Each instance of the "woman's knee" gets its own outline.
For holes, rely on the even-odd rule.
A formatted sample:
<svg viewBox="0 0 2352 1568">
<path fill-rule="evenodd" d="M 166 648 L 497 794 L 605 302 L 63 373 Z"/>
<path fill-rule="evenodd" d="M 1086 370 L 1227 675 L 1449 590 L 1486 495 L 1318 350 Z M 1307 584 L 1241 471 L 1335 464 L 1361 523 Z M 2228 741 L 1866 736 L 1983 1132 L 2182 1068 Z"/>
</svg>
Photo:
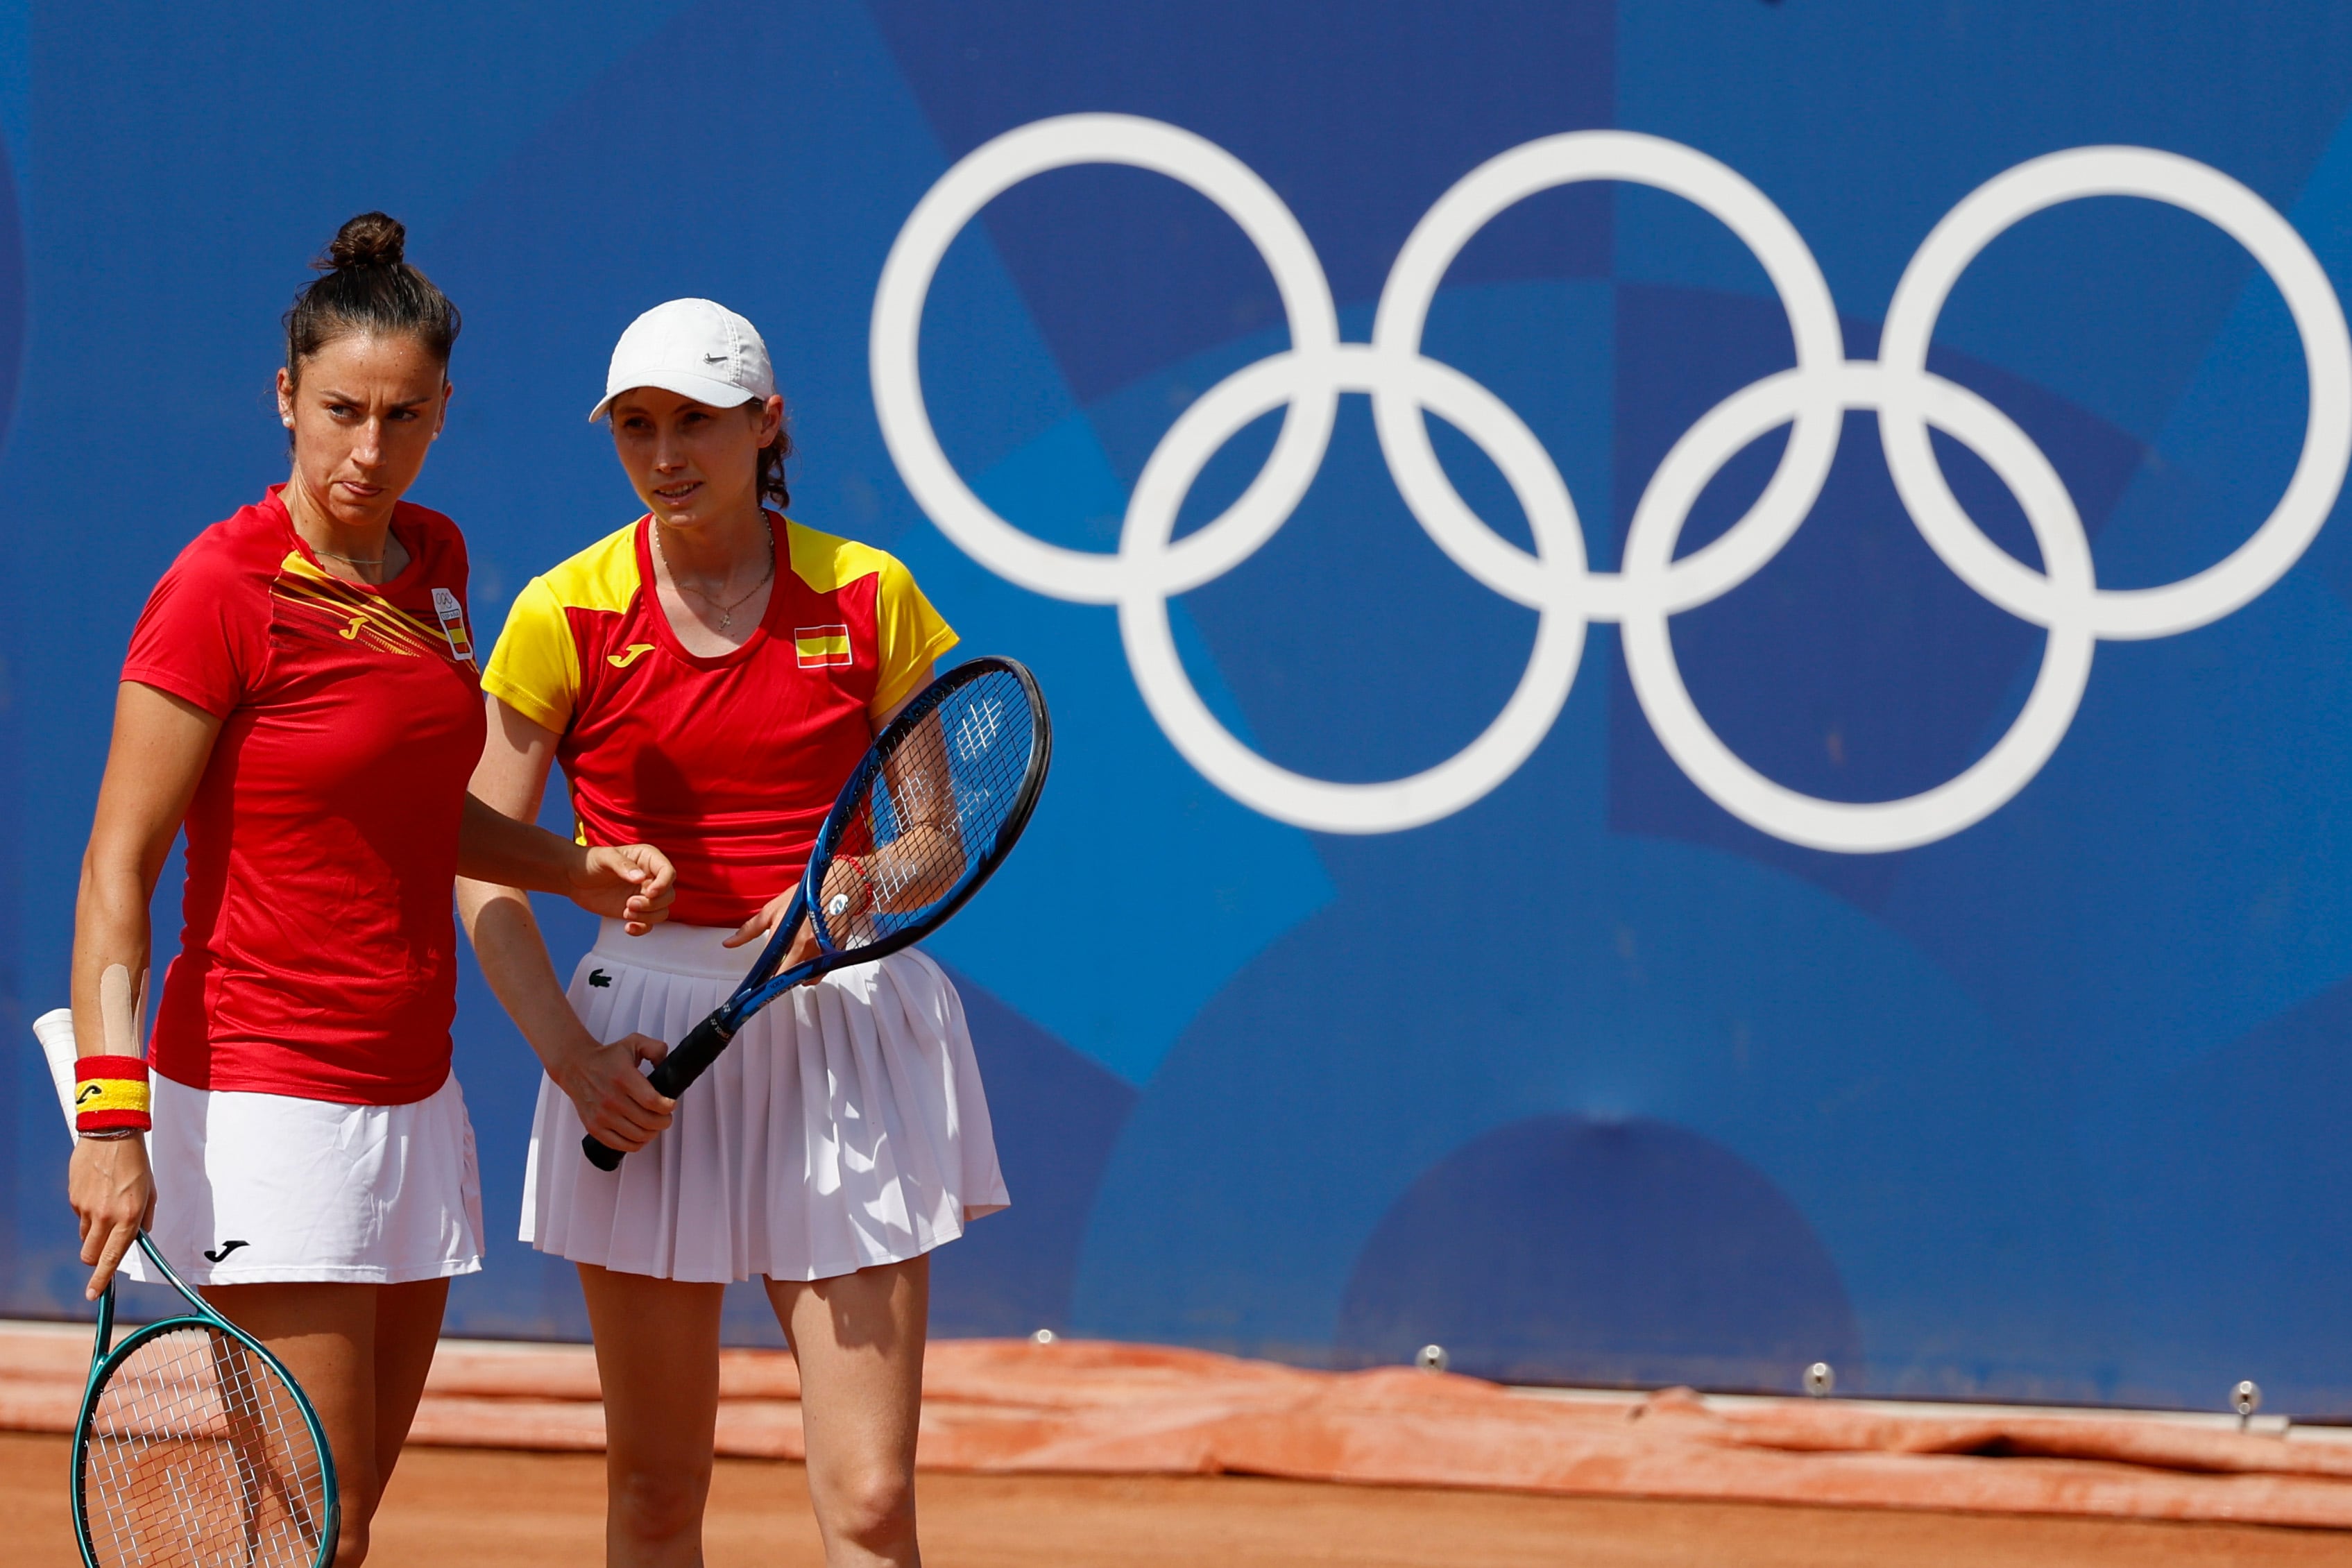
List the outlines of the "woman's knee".
<svg viewBox="0 0 2352 1568">
<path fill-rule="evenodd" d="M 614 1522 L 632 1539 L 651 1542 L 668 1541 L 698 1528 L 711 1479 L 709 1467 L 626 1464 L 614 1468 L 608 1478 Z"/>
<path fill-rule="evenodd" d="M 880 1552 L 912 1540 L 915 1529 L 915 1498 L 912 1476 L 900 1467 L 884 1464 L 856 1465 L 827 1477 L 819 1489 L 818 1500 L 827 1534 L 870 1551 Z"/>
<path fill-rule="evenodd" d="M 373 1484 L 371 1473 L 359 1468 L 359 1456 L 338 1457 L 338 1534 L 332 1568 L 359 1568 L 370 1552 L 372 1522 L 381 1502 L 381 1488 Z"/>
</svg>

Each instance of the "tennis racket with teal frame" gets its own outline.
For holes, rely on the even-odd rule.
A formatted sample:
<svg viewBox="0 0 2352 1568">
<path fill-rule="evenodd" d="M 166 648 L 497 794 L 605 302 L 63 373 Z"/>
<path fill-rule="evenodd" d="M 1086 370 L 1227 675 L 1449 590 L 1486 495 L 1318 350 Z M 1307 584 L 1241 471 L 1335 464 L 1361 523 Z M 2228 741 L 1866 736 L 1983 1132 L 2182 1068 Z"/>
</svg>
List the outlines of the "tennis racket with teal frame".
<svg viewBox="0 0 2352 1568">
<path fill-rule="evenodd" d="M 218 1314 L 179 1277 L 143 1230 L 136 1242 L 152 1270 L 184 1299 L 185 1311 L 131 1329 L 116 1344 L 116 1285 L 111 1281 L 100 1299 L 90 1371 L 74 1431 L 69 1497 L 78 1542 L 85 1568 L 145 1568 L 163 1563 L 205 1568 L 326 1568 L 336 1553 L 341 1506 L 331 1449 L 313 1407 L 286 1368 L 262 1343 Z M 59 1009 L 35 1024 L 68 1110 L 74 1050 L 69 1015 Z"/>
<path fill-rule="evenodd" d="M 138 1243 L 150 1267 L 184 1298 L 189 1311 L 133 1329 L 114 1345 L 115 1290 L 111 1283 L 100 1300 L 92 1368 L 74 1433 L 71 1502 L 78 1540 L 86 1568 L 121 1568 L 163 1563 L 213 1568 L 324 1568 L 335 1555 L 341 1510 L 331 1450 L 315 1413 L 287 1369 L 261 1343 L 216 1313 L 175 1274 L 143 1232 Z"/>
</svg>

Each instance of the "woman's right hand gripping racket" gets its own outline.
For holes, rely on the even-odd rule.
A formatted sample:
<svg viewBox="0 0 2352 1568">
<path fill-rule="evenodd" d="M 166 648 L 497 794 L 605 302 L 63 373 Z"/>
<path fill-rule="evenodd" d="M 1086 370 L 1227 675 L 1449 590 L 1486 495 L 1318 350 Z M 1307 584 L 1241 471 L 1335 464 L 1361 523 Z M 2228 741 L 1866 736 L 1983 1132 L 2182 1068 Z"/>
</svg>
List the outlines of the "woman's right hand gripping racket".
<svg viewBox="0 0 2352 1568">
<path fill-rule="evenodd" d="M 136 1242 L 153 1271 L 183 1298 L 185 1310 L 131 1331 L 115 1343 L 116 1282 L 110 1281 L 100 1300 L 91 1369 L 75 1429 L 70 1499 L 82 1563 L 89 1568 L 132 1568 L 166 1563 L 205 1568 L 325 1568 L 338 1550 L 340 1507 L 331 1453 L 314 1409 L 284 1365 L 255 1338 L 230 1323 L 180 1279 L 142 1230 Z M 59 1008 L 35 1022 L 71 1133 L 75 1048 L 70 1013 Z"/>
<path fill-rule="evenodd" d="M 793 988 L 841 967 L 872 962 L 925 938 L 957 911 L 1006 858 L 1029 820 L 1051 761 L 1051 722 L 1035 681 L 1025 668 L 1009 658 L 982 658 L 961 664 L 939 678 L 891 721 L 847 781 L 823 825 L 800 884 L 763 952 L 735 993 L 672 1049 L 648 1077 L 657 1092 L 675 1099 L 699 1078 L 752 1015 Z M 587 1159 L 601 1170 L 615 1170 L 624 1155 L 590 1135 L 582 1142 Z M 788 969 L 781 968 L 804 922 L 814 939 L 814 954 Z"/>
</svg>

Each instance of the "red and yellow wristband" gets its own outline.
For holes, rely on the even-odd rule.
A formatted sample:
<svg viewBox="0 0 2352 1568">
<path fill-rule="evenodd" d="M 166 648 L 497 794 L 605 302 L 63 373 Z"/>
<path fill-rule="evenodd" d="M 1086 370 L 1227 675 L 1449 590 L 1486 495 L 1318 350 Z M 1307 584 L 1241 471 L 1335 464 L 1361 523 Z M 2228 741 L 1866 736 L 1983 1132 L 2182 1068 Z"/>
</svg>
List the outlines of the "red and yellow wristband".
<svg viewBox="0 0 2352 1568">
<path fill-rule="evenodd" d="M 79 1133 L 120 1132 L 144 1132 L 152 1128 L 147 1063 L 138 1057 L 94 1055 L 77 1059 L 76 1129 Z"/>
</svg>

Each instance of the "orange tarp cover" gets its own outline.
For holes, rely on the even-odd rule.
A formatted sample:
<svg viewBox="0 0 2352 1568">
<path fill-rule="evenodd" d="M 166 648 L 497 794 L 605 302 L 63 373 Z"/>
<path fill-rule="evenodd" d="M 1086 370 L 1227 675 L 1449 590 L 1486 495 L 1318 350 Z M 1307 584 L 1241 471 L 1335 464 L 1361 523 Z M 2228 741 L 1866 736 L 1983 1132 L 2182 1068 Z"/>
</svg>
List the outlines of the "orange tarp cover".
<svg viewBox="0 0 2352 1568">
<path fill-rule="evenodd" d="M 2352 1444 L 2230 1431 L 2142 1416 L 1892 1414 L 1831 1401 L 1713 1403 L 1684 1388 L 1607 1400 L 1537 1397 L 1470 1378 L 1404 1369 L 1326 1373 L 1185 1350 L 1093 1342 L 940 1341 L 929 1349 L 918 1463 L 924 1468 L 992 1472 L 1244 1473 L 1307 1479 L 1598 1494 L 2259 1522 L 2352 1528 Z M 440 1349 L 412 1440 L 448 1446 L 590 1450 L 604 1446 L 593 1359 L 584 1347 L 450 1342 Z M 796 1367 L 787 1352 L 730 1350 L 723 1354 L 717 1448 L 723 1455 L 797 1459 L 803 1456 Z M 88 1340 L 47 1329 L 0 1330 L 0 1428 L 69 1430 L 87 1367 Z"/>
</svg>

